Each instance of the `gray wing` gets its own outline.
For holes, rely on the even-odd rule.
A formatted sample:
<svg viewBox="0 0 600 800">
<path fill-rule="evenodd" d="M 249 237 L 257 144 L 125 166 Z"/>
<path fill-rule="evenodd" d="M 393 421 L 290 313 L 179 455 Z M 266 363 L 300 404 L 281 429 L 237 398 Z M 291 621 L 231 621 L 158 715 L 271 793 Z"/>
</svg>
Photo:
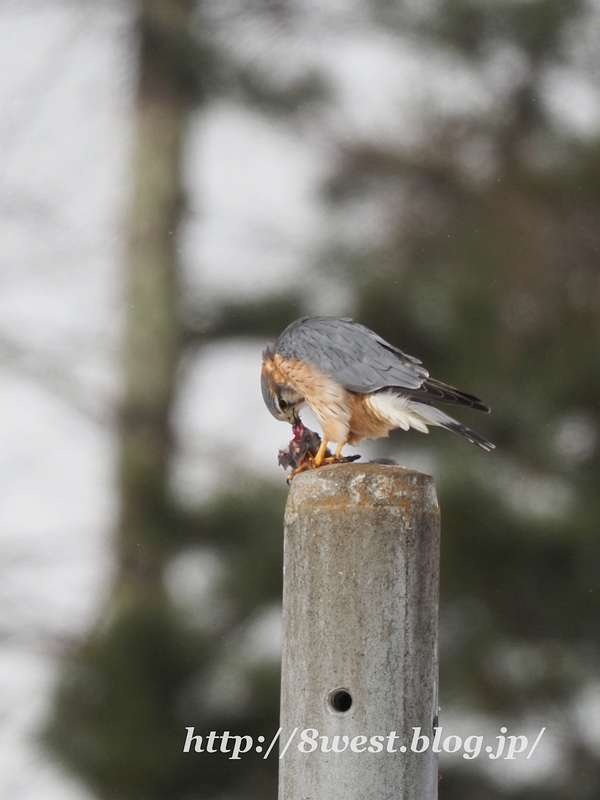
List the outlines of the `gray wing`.
<svg viewBox="0 0 600 800">
<path fill-rule="evenodd" d="M 285 359 L 294 358 L 307 361 L 350 391 L 361 394 L 369 393 L 388 387 L 395 387 L 411 390 L 419 390 L 429 376 L 418 359 L 407 355 L 384 340 L 365 326 L 344 319 L 325 317 L 299 319 L 286 328 L 274 344 L 274 349 Z"/>
</svg>

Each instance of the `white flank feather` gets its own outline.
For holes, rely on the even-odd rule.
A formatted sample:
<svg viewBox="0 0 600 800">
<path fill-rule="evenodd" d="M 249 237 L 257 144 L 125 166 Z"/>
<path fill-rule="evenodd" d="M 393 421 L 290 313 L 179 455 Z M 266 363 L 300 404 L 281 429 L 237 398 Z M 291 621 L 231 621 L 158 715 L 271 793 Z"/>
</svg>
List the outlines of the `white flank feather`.
<svg viewBox="0 0 600 800">
<path fill-rule="evenodd" d="M 412 402 L 407 398 L 388 392 L 380 392 L 369 396 L 367 400 L 376 415 L 387 421 L 395 427 L 407 430 L 411 427 L 423 433 L 428 433 L 427 424 L 418 412 L 418 403 Z M 427 420 L 428 424 L 437 426 L 437 422 Z"/>
</svg>

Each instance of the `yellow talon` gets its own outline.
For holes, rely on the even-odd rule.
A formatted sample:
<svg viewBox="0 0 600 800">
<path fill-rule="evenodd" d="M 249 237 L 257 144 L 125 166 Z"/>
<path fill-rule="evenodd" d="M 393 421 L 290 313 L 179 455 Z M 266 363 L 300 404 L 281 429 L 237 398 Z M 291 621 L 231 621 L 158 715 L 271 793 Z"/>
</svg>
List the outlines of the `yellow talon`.
<svg viewBox="0 0 600 800">
<path fill-rule="evenodd" d="M 324 465 L 322 464 L 326 462 L 325 455 L 327 448 L 328 441 L 325 439 L 323 439 L 317 452 L 316 455 L 311 457 L 314 469 Z"/>
<path fill-rule="evenodd" d="M 328 440 L 323 440 L 316 455 L 311 457 L 314 469 L 315 468 L 322 466 L 326 464 L 332 464 L 337 462 L 340 458 L 342 450 L 346 442 L 339 443 L 333 456 L 327 456 L 325 455 L 327 448 Z"/>
</svg>

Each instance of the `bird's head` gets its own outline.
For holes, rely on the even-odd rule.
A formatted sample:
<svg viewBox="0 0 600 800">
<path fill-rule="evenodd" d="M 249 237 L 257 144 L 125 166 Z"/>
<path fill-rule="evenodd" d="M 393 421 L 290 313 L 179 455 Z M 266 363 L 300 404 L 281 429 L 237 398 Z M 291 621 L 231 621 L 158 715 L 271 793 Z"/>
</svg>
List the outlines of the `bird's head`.
<svg viewBox="0 0 600 800">
<path fill-rule="evenodd" d="M 287 382 L 279 373 L 273 362 L 271 350 L 267 349 L 263 355 L 263 364 L 261 378 L 261 385 L 264 402 L 271 414 L 277 419 L 295 425 L 300 423 L 298 412 L 304 401 L 303 395 L 293 386 Z"/>
</svg>

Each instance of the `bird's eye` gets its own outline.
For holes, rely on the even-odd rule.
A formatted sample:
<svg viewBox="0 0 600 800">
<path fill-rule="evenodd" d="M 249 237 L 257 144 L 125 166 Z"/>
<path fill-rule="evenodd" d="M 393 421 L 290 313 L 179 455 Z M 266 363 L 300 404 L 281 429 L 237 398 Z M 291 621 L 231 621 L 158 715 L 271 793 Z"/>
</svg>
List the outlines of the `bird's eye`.
<svg viewBox="0 0 600 800">
<path fill-rule="evenodd" d="M 280 400 L 279 403 L 280 409 L 283 411 L 287 410 L 289 408 L 289 404 L 288 402 L 284 400 Z"/>
</svg>

